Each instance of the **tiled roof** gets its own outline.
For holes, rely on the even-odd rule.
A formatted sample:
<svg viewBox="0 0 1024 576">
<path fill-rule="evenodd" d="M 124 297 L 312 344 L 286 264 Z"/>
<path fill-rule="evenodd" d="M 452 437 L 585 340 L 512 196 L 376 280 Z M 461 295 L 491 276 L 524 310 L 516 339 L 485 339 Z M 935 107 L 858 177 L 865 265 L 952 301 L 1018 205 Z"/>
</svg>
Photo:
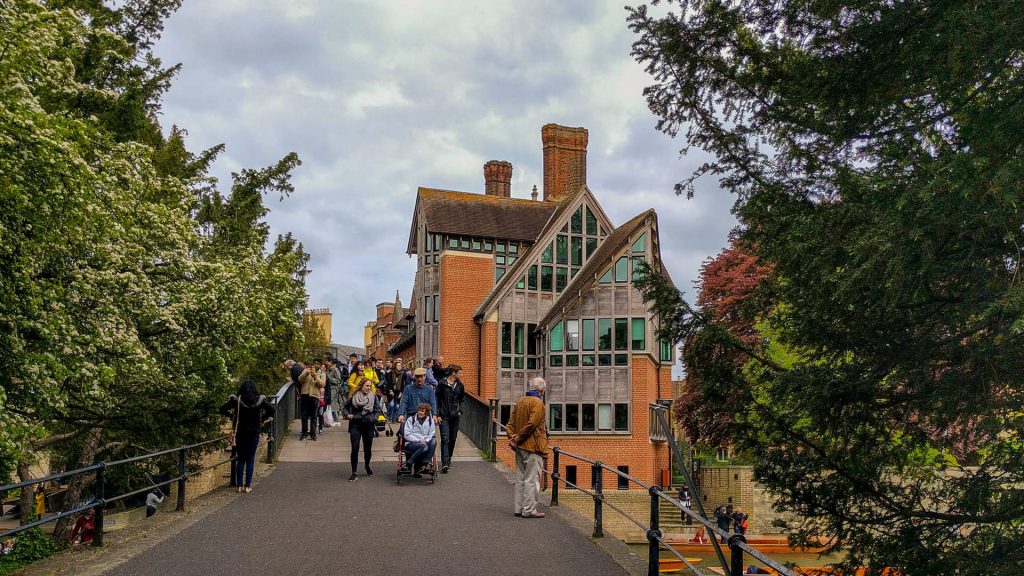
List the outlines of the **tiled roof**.
<svg viewBox="0 0 1024 576">
<path fill-rule="evenodd" d="M 545 235 L 552 224 L 558 222 L 567 209 L 574 204 L 577 198 L 589 189 L 584 185 L 574 193 L 560 199 L 558 203 L 546 203 L 557 206 L 542 229 L 534 240 L 534 244 L 518 258 L 517 262 L 513 265 L 492 289 L 474 312 L 474 318 L 479 318 L 505 293 L 507 288 L 516 283 L 530 265 L 534 251 L 544 249 L 535 243 L 540 237 Z"/>
<path fill-rule="evenodd" d="M 624 246 L 628 243 L 630 236 L 645 223 L 649 217 L 656 219 L 656 213 L 653 209 L 649 209 L 614 230 L 608 235 L 585 265 L 569 284 L 538 324 L 538 327 L 544 327 L 557 316 L 562 314 L 563 308 L 567 308 L 586 290 L 596 281 L 595 276 L 605 267 L 611 264 L 612 257 Z M 657 265 L 662 273 L 668 276 L 658 253 L 657 258 Z"/>
<path fill-rule="evenodd" d="M 494 196 L 478 193 L 469 193 L 420 187 L 417 196 L 417 205 L 410 230 L 407 253 L 417 252 L 416 232 L 421 211 L 428 229 L 432 233 L 450 234 L 521 241 L 534 242 L 557 207 L 556 203 Z"/>
</svg>

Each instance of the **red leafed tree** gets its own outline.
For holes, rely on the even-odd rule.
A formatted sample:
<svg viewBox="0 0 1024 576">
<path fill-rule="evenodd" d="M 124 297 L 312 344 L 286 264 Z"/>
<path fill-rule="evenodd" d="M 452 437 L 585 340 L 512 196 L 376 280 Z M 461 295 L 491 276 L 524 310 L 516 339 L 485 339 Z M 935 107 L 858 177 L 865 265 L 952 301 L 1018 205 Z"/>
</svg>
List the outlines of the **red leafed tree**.
<svg viewBox="0 0 1024 576">
<path fill-rule="evenodd" d="M 687 374 L 682 396 L 675 402 L 676 417 L 691 440 L 718 446 L 729 444 L 729 429 L 733 422 L 733 413 L 728 406 L 743 406 L 743 390 L 737 377 L 735 386 L 730 386 L 731 373 L 740 371 L 748 360 L 748 355 L 736 347 L 725 344 L 722 337 L 737 337 L 744 345 L 755 348 L 761 345 L 755 326 L 758 317 L 770 309 L 770 299 L 766 296 L 765 283 L 772 275 L 772 268 L 761 263 L 734 237 L 727 248 L 702 264 L 696 302 L 714 327 L 683 343 L 683 353 Z"/>
</svg>

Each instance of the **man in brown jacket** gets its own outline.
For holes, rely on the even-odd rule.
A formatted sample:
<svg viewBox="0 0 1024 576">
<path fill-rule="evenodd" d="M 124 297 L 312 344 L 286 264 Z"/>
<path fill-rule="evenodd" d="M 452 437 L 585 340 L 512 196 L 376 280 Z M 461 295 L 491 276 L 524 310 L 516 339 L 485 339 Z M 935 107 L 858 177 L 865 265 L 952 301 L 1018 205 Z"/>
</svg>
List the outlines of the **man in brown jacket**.
<svg viewBox="0 0 1024 576">
<path fill-rule="evenodd" d="M 312 441 L 317 441 L 317 411 L 320 399 L 320 391 L 324 389 L 326 380 L 325 375 L 310 367 L 305 369 L 298 378 L 300 393 L 300 402 L 301 426 L 300 441 L 309 436 Z"/>
<path fill-rule="evenodd" d="M 537 511 L 537 496 L 540 486 L 540 474 L 542 469 L 543 455 L 547 449 L 546 415 L 542 398 L 547 385 L 543 378 L 538 377 L 530 380 L 529 391 L 515 405 L 506 426 L 509 445 L 515 452 L 516 467 L 514 504 L 515 508 L 515 516 L 526 518 L 543 518 L 546 514 Z"/>
</svg>

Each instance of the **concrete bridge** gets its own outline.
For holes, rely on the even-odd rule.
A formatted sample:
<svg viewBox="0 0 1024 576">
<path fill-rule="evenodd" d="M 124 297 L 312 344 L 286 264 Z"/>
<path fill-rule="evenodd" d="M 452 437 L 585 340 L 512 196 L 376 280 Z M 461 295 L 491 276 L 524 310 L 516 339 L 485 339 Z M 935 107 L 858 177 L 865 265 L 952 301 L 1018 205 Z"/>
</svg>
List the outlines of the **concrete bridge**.
<svg viewBox="0 0 1024 576">
<path fill-rule="evenodd" d="M 629 573 L 589 538 L 589 528 L 584 519 L 575 527 L 571 511 L 562 511 L 539 520 L 514 518 L 512 507 L 512 485 L 501 465 L 484 461 L 475 447 L 464 435 L 459 441 L 451 472 L 439 476 L 436 484 L 408 477 L 396 485 L 396 456 L 391 450 L 392 438 L 380 436 L 374 444 L 371 478 L 361 474 L 356 482 L 349 482 L 349 438 L 344 424 L 321 435 L 317 442 L 299 441 L 294 425 L 273 469 L 254 483 L 252 494 L 230 494 L 231 501 L 218 510 L 120 564 L 103 569 L 103 573 L 120 576 L 201 574 L 206 576 L 247 574 L 302 575 L 326 574 L 397 575 L 521 574 L 534 576 L 544 574 L 616 575 Z"/>
</svg>

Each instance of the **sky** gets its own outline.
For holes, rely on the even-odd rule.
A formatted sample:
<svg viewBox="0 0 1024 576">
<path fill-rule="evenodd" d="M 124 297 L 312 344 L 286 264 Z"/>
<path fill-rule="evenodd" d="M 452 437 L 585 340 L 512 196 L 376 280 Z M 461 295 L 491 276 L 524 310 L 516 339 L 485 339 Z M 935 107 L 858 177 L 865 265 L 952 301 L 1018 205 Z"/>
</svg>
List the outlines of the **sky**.
<svg viewBox="0 0 1024 576">
<path fill-rule="evenodd" d="M 680 157 L 685 142 L 660 133 L 641 91 L 653 81 L 629 55 L 635 36 L 628 30 L 622 0 L 481 2 L 477 1 L 187 0 L 169 20 L 155 51 L 165 66 L 180 63 L 183 67 L 163 102 L 161 122 L 166 132 L 174 124 L 188 131 L 188 147 L 195 152 L 224 142 L 226 150 L 213 169 L 226 191 L 233 171 L 268 166 L 294 150 L 304 163 L 293 173 L 294 195 L 266 198 L 272 235 L 293 231 L 310 254 L 309 306 L 333 311 L 333 342 L 362 346 L 362 326 L 374 317 L 377 302 L 393 302 L 397 290 L 404 306 L 409 306 L 416 262 L 405 253 L 417 186 L 483 193 L 483 164 L 492 159 L 513 163 L 512 197 L 528 198 L 534 185 L 543 190 L 540 130 L 547 122 L 589 129 L 587 184 L 616 226 L 651 207 L 658 212 L 663 258 L 677 286 L 692 300 L 701 262 L 722 250 L 735 220 L 729 212 L 734 199 L 711 178 L 699 179 L 694 199 L 675 195 L 672 187 L 707 159 L 699 150 Z"/>
</svg>

